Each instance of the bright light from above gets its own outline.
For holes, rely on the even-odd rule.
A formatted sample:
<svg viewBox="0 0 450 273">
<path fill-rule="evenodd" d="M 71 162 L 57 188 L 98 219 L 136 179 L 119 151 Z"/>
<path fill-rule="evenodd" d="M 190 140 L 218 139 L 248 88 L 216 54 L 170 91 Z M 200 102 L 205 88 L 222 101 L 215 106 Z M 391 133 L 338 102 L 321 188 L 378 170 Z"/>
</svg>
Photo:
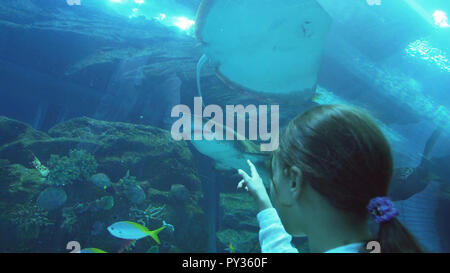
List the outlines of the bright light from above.
<svg viewBox="0 0 450 273">
<path fill-rule="evenodd" d="M 173 23 L 174 26 L 176 26 L 182 30 L 186 30 L 190 28 L 191 26 L 195 24 L 195 21 L 189 19 L 185 17 L 175 17 Z"/>
<path fill-rule="evenodd" d="M 130 19 L 135 20 L 135 18 L 139 18 L 152 19 L 156 20 L 162 23 L 163 25 L 171 27 L 175 26 L 186 33 L 188 35 L 192 35 L 193 33 L 192 27 L 196 22 L 184 16 L 175 16 L 175 14 L 181 15 L 179 10 L 175 11 L 173 15 L 164 13 L 163 10 L 165 10 L 164 6 L 156 2 L 158 1 L 132 0 L 108 0 L 109 2 L 117 4 L 114 8 L 118 13 L 126 16 Z"/>
<path fill-rule="evenodd" d="M 436 25 L 443 28 L 450 27 L 450 26 L 448 23 L 448 19 L 445 12 L 438 10 L 436 10 L 433 14 L 433 16 L 435 24 Z"/>
<path fill-rule="evenodd" d="M 166 18 L 166 14 L 162 13 L 161 13 L 156 17 L 155 18 L 155 19 L 161 21 L 165 19 Z"/>
<path fill-rule="evenodd" d="M 410 44 L 409 44 L 406 50 L 407 54 L 413 57 L 417 57 L 430 63 L 438 66 L 441 70 L 445 71 L 450 72 L 450 62 L 447 57 L 445 52 L 437 48 L 434 48 L 428 41 L 424 40 L 418 40 Z"/>
</svg>

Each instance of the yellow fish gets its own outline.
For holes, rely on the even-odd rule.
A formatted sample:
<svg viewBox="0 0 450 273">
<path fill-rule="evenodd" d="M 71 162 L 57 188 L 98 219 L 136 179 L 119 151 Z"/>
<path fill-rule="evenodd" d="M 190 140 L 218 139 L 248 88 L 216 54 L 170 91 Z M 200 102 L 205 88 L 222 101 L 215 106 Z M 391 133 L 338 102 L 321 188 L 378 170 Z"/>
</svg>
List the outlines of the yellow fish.
<svg viewBox="0 0 450 273">
<path fill-rule="evenodd" d="M 236 253 L 236 249 L 235 248 L 232 244 L 232 242 L 230 242 L 229 245 L 229 247 L 224 250 L 228 251 L 230 253 Z"/>
<path fill-rule="evenodd" d="M 96 248 L 85 248 L 87 249 L 83 249 L 79 252 L 82 253 L 107 253 L 106 251 Z"/>
</svg>

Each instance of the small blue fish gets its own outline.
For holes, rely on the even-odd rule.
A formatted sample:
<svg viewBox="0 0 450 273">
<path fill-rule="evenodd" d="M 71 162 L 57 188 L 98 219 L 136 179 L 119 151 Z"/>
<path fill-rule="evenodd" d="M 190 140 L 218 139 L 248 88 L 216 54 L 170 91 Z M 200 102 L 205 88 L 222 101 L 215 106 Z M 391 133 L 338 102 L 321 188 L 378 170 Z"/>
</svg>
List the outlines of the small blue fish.
<svg viewBox="0 0 450 273">
<path fill-rule="evenodd" d="M 156 230 L 150 231 L 145 227 L 137 223 L 129 221 L 121 221 L 113 224 L 107 228 L 111 235 L 118 238 L 129 240 L 137 240 L 149 236 L 153 238 L 160 245 L 160 241 L 158 237 L 158 233 L 167 227 L 164 226 Z"/>
<path fill-rule="evenodd" d="M 168 228 L 168 229 L 172 234 L 175 230 L 175 229 L 173 225 L 166 223 L 163 219 L 163 226 Z"/>
</svg>

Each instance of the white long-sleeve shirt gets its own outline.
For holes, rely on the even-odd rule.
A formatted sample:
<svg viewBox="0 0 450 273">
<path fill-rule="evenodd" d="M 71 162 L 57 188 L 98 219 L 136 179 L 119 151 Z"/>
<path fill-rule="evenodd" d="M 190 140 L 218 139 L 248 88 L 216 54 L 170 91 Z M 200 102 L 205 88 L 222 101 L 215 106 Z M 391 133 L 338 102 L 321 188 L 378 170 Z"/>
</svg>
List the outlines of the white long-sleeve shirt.
<svg viewBox="0 0 450 273">
<path fill-rule="evenodd" d="M 276 211 L 274 208 L 269 208 L 262 211 L 257 214 L 257 218 L 260 228 L 259 235 L 259 239 L 262 253 L 299 253 L 298 249 L 292 246 L 291 241 L 293 237 L 286 232 Z M 358 253 L 364 243 L 354 243 L 339 247 L 326 251 L 326 253 Z"/>
</svg>

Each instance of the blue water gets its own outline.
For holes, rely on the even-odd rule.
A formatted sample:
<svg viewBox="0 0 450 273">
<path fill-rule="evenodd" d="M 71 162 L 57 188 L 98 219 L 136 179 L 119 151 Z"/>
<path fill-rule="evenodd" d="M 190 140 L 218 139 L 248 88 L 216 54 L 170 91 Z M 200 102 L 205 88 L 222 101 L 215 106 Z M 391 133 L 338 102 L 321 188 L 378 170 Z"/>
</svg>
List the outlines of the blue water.
<svg viewBox="0 0 450 273">
<path fill-rule="evenodd" d="M 234 189 L 239 179 L 232 170 L 219 170 L 213 158 L 198 151 L 192 143 L 174 144 L 169 131 L 175 119 L 170 116 L 173 106 L 183 104 L 193 108 L 193 97 L 197 95 L 196 65 L 203 53 L 195 36 L 196 12 L 201 0 L 60 0 L 50 1 L 28 0 L 5 0 L 0 3 L 0 126 L 0 178 L 6 182 L 0 186 L 0 252 L 70 252 L 65 247 L 70 240 L 79 242 L 82 248 L 95 247 L 110 252 L 225 252 L 231 242 L 239 252 L 259 252 L 256 211 L 249 196 Z M 412 200 L 397 200 L 405 212 L 402 220 L 431 252 L 450 252 L 450 225 L 446 217 L 450 211 L 449 171 L 450 161 L 450 19 L 450 2 L 445 0 L 341 0 L 317 0 L 332 19 L 319 67 L 315 104 L 342 103 L 363 107 L 372 113 L 391 144 L 396 172 L 420 167 L 427 142 L 436 130 L 442 131 L 428 152 L 429 175 L 424 178 L 434 186 L 415 194 Z M 206 104 L 260 104 L 265 101 L 227 87 L 215 74 L 211 63 L 200 75 Z M 160 233 L 161 246 L 150 238 L 130 242 L 112 236 L 105 228 L 117 221 L 135 221 L 152 230 L 162 227 L 162 220 L 173 226 L 174 230 L 167 228 Z M 68 198 L 49 197 L 56 208 L 49 211 L 42 209 L 37 201 L 41 191 L 50 186 L 63 188 Z M 280 126 L 306 109 L 280 104 Z M 51 171 L 48 176 L 40 174 L 32 163 L 35 158 Z M 91 176 L 104 172 L 110 181 L 92 181 Z M 300 238 L 293 242 L 307 250 L 307 240 Z M 70 156 L 71 149 L 82 153 Z M 421 221 L 421 214 L 430 216 Z"/>
</svg>

